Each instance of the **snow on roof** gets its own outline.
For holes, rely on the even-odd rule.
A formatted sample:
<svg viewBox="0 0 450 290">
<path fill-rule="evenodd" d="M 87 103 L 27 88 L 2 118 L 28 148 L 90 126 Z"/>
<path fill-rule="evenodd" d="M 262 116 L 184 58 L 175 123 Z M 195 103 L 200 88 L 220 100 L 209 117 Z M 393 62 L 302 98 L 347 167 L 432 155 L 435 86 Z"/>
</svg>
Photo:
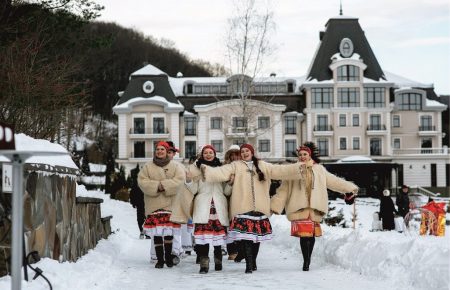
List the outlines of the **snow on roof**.
<svg viewBox="0 0 450 290">
<path fill-rule="evenodd" d="M 319 81 L 318 80 L 314 78 L 315 79 L 309 79 L 305 81 L 304 80 L 304 84 L 334 84 L 334 80 L 332 79 L 327 80 Z"/>
<path fill-rule="evenodd" d="M 106 172 L 106 165 L 102 164 L 99 164 L 89 163 L 89 171 L 92 172 Z"/>
<path fill-rule="evenodd" d="M 158 68 L 150 64 L 148 64 L 142 68 L 132 73 L 131 76 L 146 75 L 167 75 L 166 73 L 162 71 Z"/>
<path fill-rule="evenodd" d="M 368 157 L 355 155 L 356 156 L 351 156 L 343 158 L 337 161 L 336 163 L 375 163 L 372 159 Z"/>
<path fill-rule="evenodd" d="M 447 105 L 441 103 L 435 100 L 426 99 L 426 107 L 436 107 L 445 108 L 443 109 L 447 108 Z"/>
<path fill-rule="evenodd" d="M 330 59 L 334 59 L 338 61 L 341 60 L 347 60 L 351 59 L 359 61 L 361 60 L 361 56 L 357 53 L 353 53 L 351 57 L 347 58 L 348 57 L 342 57 L 340 53 L 335 53 L 334 55 L 330 57 Z"/>
<path fill-rule="evenodd" d="M 184 107 L 179 103 L 172 103 L 168 101 L 163 97 L 159 96 L 154 96 L 149 98 L 137 97 L 133 98 L 119 105 L 114 106 L 114 109 L 124 109 L 128 108 L 134 104 L 135 103 L 142 103 L 154 101 L 161 103 L 164 103 L 168 108 L 183 109 Z"/>
<path fill-rule="evenodd" d="M 78 169 L 68 152 L 64 147 L 59 144 L 48 142 L 50 141 L 39 139 L 35 139 L 31 137 L 21 133 L 22 134 L 15 134 L 15 139 L 16 151 L 33 152 L 50 152 L 67 153 L 65 154 L 60 154 L 41 156 L 37 156 L 37 155 L 26 160 L 26 163 L 30 164 L 32 163 L 41 164 L 45 164 L 53 166 L 60 166 L 70 168 Z M 0 162 L 9 162 L 11 161 L 0 153 Z"/>
<path fill-rule="evenodd" d="M 416 87 L 429 88 L 433 88 L 433 84 L 426 84 L 417 82 L 392 73 L 387 71 L 384 71 L 385 76 L 388 81 L 393 82 L 400 87 Z"/>
</svg>

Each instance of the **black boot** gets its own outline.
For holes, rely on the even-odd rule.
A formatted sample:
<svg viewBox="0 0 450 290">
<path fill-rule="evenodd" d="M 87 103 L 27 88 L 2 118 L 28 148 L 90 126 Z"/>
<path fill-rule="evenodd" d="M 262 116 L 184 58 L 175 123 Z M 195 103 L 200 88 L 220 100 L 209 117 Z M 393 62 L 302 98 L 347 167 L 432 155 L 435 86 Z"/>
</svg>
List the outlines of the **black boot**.
<svg viewBox="0 0 450 290">
<path fill-rule="evenodd" d="M 172 243 L 171 239 L 170 241 L 165 240 L 164 245 L 164 250 L 165 262 L 168 268 L 169 266 L 169 268 L 173 267 L 174 263 L 173 265 L 172 248 Z"/>
<path fill-rule="evenodd" d="M 259 241 L 258 243 L 253 243 L 252 246 L 253 262 L 253 266 L 252 270 L 255 271 L 257 270 L 257 266 L 256 261 L 258 254 L 260 245 Z"/>
<path fill-rule="evenodd" d="M 234 261 L 238 263 L 242 261 L 245 257 L 245 241 L 241 241 L 243 240 L 235 242 L 237 243 L 237 247 L 236 247 L 238 252 L 236 257 L 235 257 Z"/>
<path fill-rule="evenodd" d="M 214 246 L 214 255 L 215 271 L 221 271 L 222 269 L 222 259 L 223 255 L 222 251 L 221 246 Z"/>
<path fill-rule="evenodd" d="M 157 258 L 157 262 L 155 266 L 155 268 L 163 268 L 164 266 L 164 249 L 162 244 L 160 245 L 155 244 L 155 250 Z"/>
<path fill-rule="evenodd" d="M 205 256 L 201 256 L 200 259 L 200 269 L 199 273 L 201 274 L 205 274 L 208 273 L 209 269 L 209 257 Z"/>
<path fill-rule="evenodd" d="M 251 241 L 242 241 L 243 244 L 244 242 L 245 248 L 245 256 L 246 266 L 245 273 L 252 273 L 253 269 L 253 242 Z"/>
<path fill-rule="evenodd" d="M 303 271 L 309 271 L 309 259 L 308 242 L 308 238 L 304 237 L 301 237 L 300 240 L 300 245 L 303 258 Z"/>
<path fill-rule="evenodd" d="M 315 237 L 311 237 L 309 238 L 308 249 L 308 271 L 309 269 L 309 268 L 311 261 L 312 254 L 315 242 Z"/>
</svg>

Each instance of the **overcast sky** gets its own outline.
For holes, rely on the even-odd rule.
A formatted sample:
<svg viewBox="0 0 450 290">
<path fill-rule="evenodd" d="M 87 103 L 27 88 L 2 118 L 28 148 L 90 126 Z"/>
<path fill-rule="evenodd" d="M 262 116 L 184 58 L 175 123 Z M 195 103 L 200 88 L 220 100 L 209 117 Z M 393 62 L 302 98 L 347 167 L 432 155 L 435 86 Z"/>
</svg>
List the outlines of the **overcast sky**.
<svg viewBox="0 0 450 290">
<path fill-rule="evenodd" d="M 450 0 L 342 0 L 344 16 L 359 17 L 359 22 L 383 70 L 423 83 L 433 83 L 438 94 L 450 94 Z M 233 1 L 228 0 L 96 0 L 105 7 L 99 20 L 115 22 L 125 27 L 136 29 L 150 37 L 170 39 L 175 43 L 175 47 L 192 59 L 200 59 L 213 63 L 219 63 L 226 66 L 226 60 L 224 56 L 224 38 L 227 28 L 227 20 L 231 15 Z M 339 15 L 339 0 L 272 0 L 271 3 L 276 29 L 273 35 L 273 42 L 277 47 L 275 54 L 264 62 L 264 75 L 274 72 L 279 76 L 305 76 L 319 42 L 319 31 L 324 30 L 327 19 Z"/>
</svg>

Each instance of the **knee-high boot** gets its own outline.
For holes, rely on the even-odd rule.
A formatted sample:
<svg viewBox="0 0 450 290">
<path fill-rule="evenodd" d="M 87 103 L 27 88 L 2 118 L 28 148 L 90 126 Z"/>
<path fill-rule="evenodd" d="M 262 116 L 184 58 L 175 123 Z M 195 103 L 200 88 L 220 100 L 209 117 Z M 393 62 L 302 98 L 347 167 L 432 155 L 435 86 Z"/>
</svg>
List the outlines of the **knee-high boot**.
<svg viewBox="0 0 450 290">
<path fill-rule="evenodd" d="M 223 256 L 221 246 L 214 246 L 214 255 L 215 271 L 221 271 L 222 269 L 222 258 Z"/>
<path fill-rule="evenodd" d="M 204 244 L 206 245 L 198 245 L 197 248 L 197 254 L 199 255 L 200 259 L 200 268 L 199 272 L 200 274 L 204 274 L 208 273 L 209 269 L 209 256 L 208 258 L 209 250 L 209 244 Z"/>
<path fill-rule="evenodd" d="M 168 267 L 170 268 L 174 266 L 173 262 L 172 251 L 172 246 L 173 236 L 168 236 L 164 237 L 164 252 L 165 262 L 167 266 Z"/>
<path fill-rule="evenodd" d="M 311 237 L 309 238 L 308 249 L 308 258 L 309 256 L 308 263 L 308 271 L 309 269 L 309 268 L 311 261 L 312 254 L 315 242 L 315 237 Z"/>
<path fill-rule="evenodd" d="M 253 243 L 252 246 L 253 262 L 253 266 L 252 270 L 255 271 L 257 270 L 257 266 L 256 262 L 259 251 L 260 244 L 259 242 L 257 243 Z"/>
<path fill-rule="evenodd" d="M 164 252 L 163 241 L 162 237 L 155 236 L 153 239 L 156 254 L 157 258 L 157 262 L 155 266 L 155 268 L 163 268 L 164 266 Z"/>
<path fill-rule="evenodd" d="M 246 266 L 245 273 L 252 273 L 253 269 L 253 242 L 251 241 L 242 241 L 245 245 L 245 256 Z"/>
<path fill-rule="evenodd" d="M 241 262 L 245 257 L 245 241 L 241 240 L 237 241 L 236 240 L 237 248 L 237 255 L 234 260 L 236 262 Z"/>
<path fill-rule="evenodd" d="M 303 258 L 303 271 L 308 271 L 309 269 L 309 263 L 308 258 L 309 260 L 308 242 L 308 238 L 306 237 L 300 237 L 300 246 Z"/>
</svg>

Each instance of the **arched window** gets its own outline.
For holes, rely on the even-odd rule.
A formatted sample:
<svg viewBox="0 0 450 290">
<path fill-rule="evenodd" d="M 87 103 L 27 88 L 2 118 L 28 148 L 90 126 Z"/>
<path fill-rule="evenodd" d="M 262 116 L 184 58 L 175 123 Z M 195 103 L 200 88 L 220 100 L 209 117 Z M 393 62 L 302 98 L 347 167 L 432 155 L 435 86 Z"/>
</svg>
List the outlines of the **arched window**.
<svg viewBox="0 0 450 290">
<path fill-rule="evenodd" d="M 337 81 L 359 81 L 360 78 L 359 73 L 359 67 L 352 65 L 342 65 L 337 68 Z"/>
</svg>

